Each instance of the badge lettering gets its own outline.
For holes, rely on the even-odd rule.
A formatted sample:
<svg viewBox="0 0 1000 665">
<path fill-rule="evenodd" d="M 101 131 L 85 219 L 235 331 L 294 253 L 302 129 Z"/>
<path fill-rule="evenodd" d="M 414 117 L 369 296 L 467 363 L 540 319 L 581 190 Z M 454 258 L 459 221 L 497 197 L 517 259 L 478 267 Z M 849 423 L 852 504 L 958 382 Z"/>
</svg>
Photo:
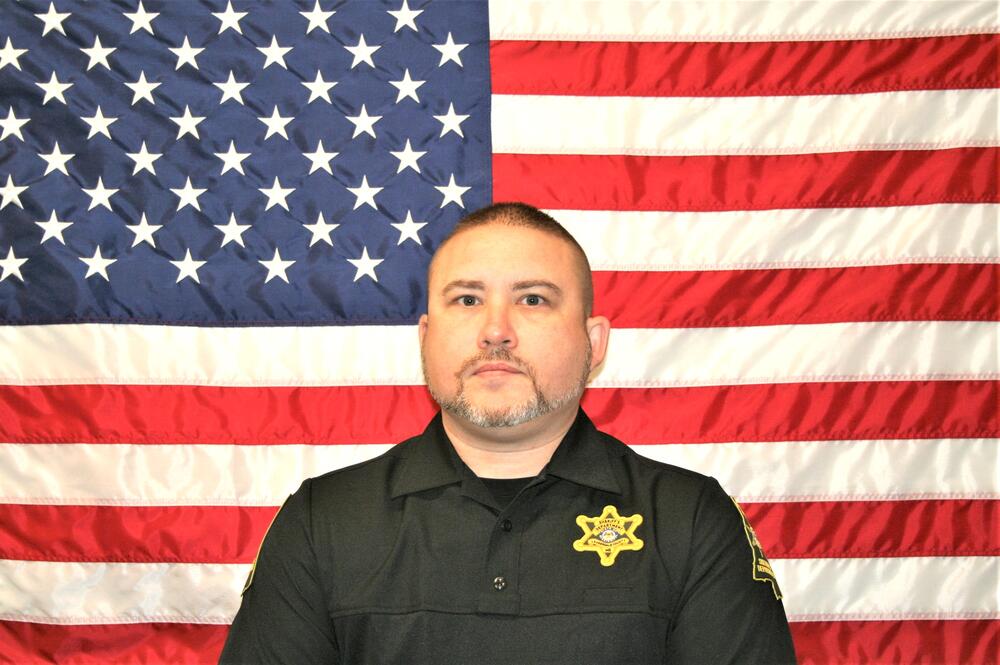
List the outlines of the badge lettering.
<svg viewBox="0 0 1000 665">
<path fill-rule="evenodd" d="M 644 542 L 635 535 L 635 530 L 643 522 L 643 517 L 638 514 L 624 517 L 620 516 L 616 507 L 609 505 L 604 507 L 602 514 L 595 517 L 580 515 L 576 517 L 576 523 L 583 530 L 583 535 L 573 543 L 573 549 L 580 552 L 593 551 L 599 555 L 601 565 L 607 567 L 613 565 L 619 553 L 629 550 L 636 551 L 642 549 Z"/>
</svg>

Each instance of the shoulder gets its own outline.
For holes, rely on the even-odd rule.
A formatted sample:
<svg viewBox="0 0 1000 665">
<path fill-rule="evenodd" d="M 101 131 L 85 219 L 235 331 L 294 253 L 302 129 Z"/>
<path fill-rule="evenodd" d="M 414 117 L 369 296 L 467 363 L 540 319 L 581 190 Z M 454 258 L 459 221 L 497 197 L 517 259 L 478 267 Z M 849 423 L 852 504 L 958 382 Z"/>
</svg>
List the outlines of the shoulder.
<svg viewBox="0 0 1000 665">
<path fill-rule="evenodd" d="M 315 509 L 324 510 L 331 507 L 354 505 L 364 502 L 369 505 L 382 499 L 388 499 L 391 481 L 405 459 L 421 441 L 422 436 L 418 435 L 392 446 L 387 450 L 367 460 L 327 472 L 304 481 L 296 494 L 306 494 L 306 501 Z"/>
<path fill-rule="evenodd" d="M 651 495 L 659 499 L 668 498 L 673 501 L 695 504 L 704 498 L 705 493 L 727 496 L 715 478 L 692 470 L 654 459 L 643 454 L 643 446 L 629 446 L 607 433 L 598 431 L 621 484 L 628 490 Z"/>
</svg>

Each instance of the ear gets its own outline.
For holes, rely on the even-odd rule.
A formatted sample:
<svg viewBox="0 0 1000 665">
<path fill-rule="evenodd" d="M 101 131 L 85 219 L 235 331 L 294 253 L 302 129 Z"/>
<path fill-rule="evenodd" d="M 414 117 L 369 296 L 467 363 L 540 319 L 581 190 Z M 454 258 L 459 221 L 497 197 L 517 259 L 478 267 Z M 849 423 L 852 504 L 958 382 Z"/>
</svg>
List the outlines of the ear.
<svg viewBox="0 0 1000 665">
<path fill-rule="evenodd" d="M 590 367 L 591 371 L 602 363 L 606 356 L 610 334 L 610 323 L 609 319 L 603 316 L 594 316 L 587 319 L 585 324 L 591 347 L 591 360 Z"/>
<path fill-rule="evenodd" d="M 422 348 L 423 343 L 426 336 L 428 325 L 428 317 L 426 313 L 420 316 L 418 323 L 418 329 L 419 341 Z"/>
</svg>

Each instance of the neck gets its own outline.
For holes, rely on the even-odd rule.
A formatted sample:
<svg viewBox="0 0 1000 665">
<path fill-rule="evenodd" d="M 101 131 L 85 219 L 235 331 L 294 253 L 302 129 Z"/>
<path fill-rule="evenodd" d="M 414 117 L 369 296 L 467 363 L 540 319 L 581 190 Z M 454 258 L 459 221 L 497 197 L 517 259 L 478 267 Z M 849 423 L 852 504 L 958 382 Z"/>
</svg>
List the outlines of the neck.
<svg viewBox="0 0 1000 665">
<path fill-rule="evenodd" d="M 523 478 L 536 476 L 548 462 L 576 418 L 578 404 L 570 404 L 551 413 L 514 427 L 483 428 L 456 417 L 446 411 L 442 411 L 443 426 L 448 437 L 460 458 L 477 476 L 485 478 Z"/>
</svg>

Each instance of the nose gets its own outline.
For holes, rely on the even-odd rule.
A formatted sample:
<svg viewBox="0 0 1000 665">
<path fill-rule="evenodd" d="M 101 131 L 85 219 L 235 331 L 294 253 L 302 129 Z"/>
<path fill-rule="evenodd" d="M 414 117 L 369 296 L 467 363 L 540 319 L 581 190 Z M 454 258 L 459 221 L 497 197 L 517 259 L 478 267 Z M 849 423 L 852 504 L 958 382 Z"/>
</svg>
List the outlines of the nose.
<svg viewBox="0 0 1000 665">
<path fill-rule="evenodd" d="M 517 337 L 510 317 L 510 313 L 506 304 L 495 304 L 492 306 L 484 308 L 485 318 L 479 337 L 479 347 L 484 350 L 501 347 L 511 349 L 517 347 Z"/>
</svg>

